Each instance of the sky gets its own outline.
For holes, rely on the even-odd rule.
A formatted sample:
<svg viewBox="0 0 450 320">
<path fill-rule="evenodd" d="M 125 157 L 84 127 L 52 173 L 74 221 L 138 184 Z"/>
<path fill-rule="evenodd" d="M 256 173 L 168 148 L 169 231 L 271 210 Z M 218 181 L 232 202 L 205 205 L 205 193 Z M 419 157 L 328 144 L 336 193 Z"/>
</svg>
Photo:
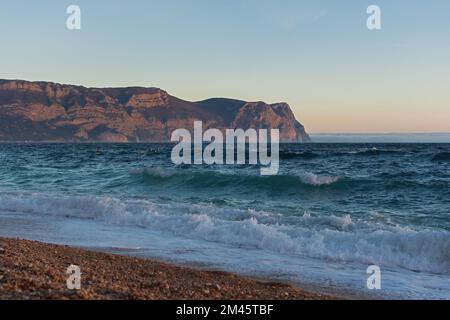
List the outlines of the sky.
<svg viewBox="0 0 450 320">
<path fill-rule="evenodd" d="M 39 0 L 0 0 L 0 79 L 42 80 L 97 87 L 136 86 L 159 87 L 180 98 L 196 101 L 212 97 L 230 97 L 248 101 L 285 102 L 290 104 L 296 116 L 310 133 L 450 132 L 450 1 L 446 0 L 307 0 L 131 0 L 127 1 L 109 0 Z M 81 8 L 81 30 L 66 29 L 67 7 L 73 3 Z M 377 4 L 381 10 L 381 30 L 369 30 L 366 25 L 368 5 Z"/>
</svg>

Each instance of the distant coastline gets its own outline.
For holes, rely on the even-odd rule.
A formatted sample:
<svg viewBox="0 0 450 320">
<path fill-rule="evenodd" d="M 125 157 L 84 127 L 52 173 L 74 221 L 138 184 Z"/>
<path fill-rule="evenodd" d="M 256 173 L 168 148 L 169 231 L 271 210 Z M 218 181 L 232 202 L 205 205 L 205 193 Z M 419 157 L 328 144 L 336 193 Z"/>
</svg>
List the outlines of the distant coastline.
<svg viewBox="0 0 450 320">
<path fill-rule="evenodd" d="M 289 105 L 283 102 L 270 104 L 261 101 L 251 102 L 222 98 L 215 98 L 194 102 L 177 98 L 158 88 L 131 87 L 117 88 L 91 88 L 47 82 L 33 82 L 22 80 L 0 80 L 0 141 L 102 142 L 171 142 L 171 135 L 174 130 L 182 128 L 192 130 L 195 121 L 202 121 L 205 130 L 212 128 L 220 130 L 233 129 L 279 129 L 281 142 L 308 142 L 309 137 L 304 127 L 296 118 Z"/>
</svg>

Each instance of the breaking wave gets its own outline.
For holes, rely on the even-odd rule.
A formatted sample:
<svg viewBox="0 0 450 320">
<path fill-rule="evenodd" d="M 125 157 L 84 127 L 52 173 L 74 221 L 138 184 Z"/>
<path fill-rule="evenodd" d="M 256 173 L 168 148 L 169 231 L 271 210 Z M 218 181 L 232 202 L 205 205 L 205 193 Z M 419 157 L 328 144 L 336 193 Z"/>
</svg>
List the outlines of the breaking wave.
<svg viewBox="0 0 450 320">
<path fill-rule="evenodd" d="M 183 169 L 167 169 L 156 167 L 133 171 L 132 174 L 143 182 L 154 185 L 161 184 L 169 184 L 177 186 L 185 186 L 201 188 L 204 187 L 235 187 L 251 189 L 271 189 L 276 187 L 277 189 L 308 188 L 333 185 L 337 183 L 346 181 L 343 177 L 317 174 L 305 171 L 297 172 L 293 174 L 282 174 L 271 176 L 262 176 L 258 174 L 240 174 L 236 171 L 232 172 L 207 170 Z"/>
<path fill-rule="evenodd" d="M 38 194 L 0 194 L 0 211 L 4 211 L 48 217 L 87 219 L 99 220 L 109 224 L 141 227 L 181 237 L 225 244 L 241 248 L 251 248 L 269 251 L 278 254 L 327 260 L 375 264 L 417 271 L 446 274 L 450 273 L 450 232 L 444 231 L 422 230 L 418 231 L 394 225 L 355 220 L 350 215 L 338 216 L 317 216 L 307 213 L 292 217 L 286 217 L 273 213 L 250 210 L 223 208 L 212 205 L 157 204 L 146 200 L 126 200 L 109 197 L 75 196 L 70 197 Z"/>
</svg>

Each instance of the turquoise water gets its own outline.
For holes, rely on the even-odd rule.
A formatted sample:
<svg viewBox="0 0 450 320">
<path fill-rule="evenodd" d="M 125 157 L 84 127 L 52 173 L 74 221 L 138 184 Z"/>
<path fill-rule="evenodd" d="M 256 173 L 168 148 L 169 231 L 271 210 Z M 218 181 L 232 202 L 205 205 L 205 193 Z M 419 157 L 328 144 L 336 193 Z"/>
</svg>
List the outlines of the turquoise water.
<svg viewBox="0 0 450 320">
<path fill-rule="evenodd" d="M 381 297 L 449 299 L 450 295 L 450 144 L 287 144 L 281 146 L 279 176 L 260 176 L 258 166 L 174 166 L 170 160 L 171 144 L 107 144 L 103 145 L 61 144 L 1 144 L 0 151 L 0 235 L 21 237 L 52 242 L 100 248 L 119 248 L 122 252 L 191 264 L 198 264 L 246 274 L 261 275 L 298 282 L 327 290 L 331 288 Z M 380 265 L 382 272 L 383 286 L 381 291 L 369 291 L 366 287 L 366 267 L 372 264 Z"/>
</svg>

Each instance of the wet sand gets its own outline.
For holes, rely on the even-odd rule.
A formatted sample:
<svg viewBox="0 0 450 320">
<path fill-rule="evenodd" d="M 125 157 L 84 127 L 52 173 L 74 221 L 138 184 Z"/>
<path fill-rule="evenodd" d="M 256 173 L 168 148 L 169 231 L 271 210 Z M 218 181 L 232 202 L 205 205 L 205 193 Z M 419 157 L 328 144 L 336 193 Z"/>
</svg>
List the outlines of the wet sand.
<svg viewBox="0 0 450 320">
<path fill-rule="evenodd" d="M 152 260 L 119 255 L 24 240 L 0 238 L 0 299 L 87 299 L 91 300 L 114 299 L 164 300 L 169 299 L 194 299 L 269 300 L 317 300 L 334 299 L 332 297 L 312 292 L 307 292 L 291 285 L 238 276 L 230 273 L 214 271 L 206 271 L 164 263 Z M 81 271 L 81 290 L 67 290 L 66 280 L 70 276 L 66 272 L 70 265 L 79 266 Z"/>
</svg>

